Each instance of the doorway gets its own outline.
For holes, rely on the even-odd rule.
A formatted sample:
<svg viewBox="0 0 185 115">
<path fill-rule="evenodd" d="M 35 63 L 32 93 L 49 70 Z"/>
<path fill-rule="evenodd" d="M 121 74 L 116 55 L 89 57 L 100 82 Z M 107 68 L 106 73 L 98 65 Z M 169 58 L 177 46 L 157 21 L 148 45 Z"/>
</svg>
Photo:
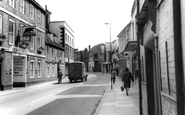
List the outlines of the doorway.
<svg viewBox="0 0 185 115">
<path fill-rule="evenodd" d="M 26 66 L 27 68 L 26 63 L 26 58 L 21 56 L 14 56 L 13 63 L 13 86 L 16 87 L 25 87 L 26 85 Z"/>
</svg>

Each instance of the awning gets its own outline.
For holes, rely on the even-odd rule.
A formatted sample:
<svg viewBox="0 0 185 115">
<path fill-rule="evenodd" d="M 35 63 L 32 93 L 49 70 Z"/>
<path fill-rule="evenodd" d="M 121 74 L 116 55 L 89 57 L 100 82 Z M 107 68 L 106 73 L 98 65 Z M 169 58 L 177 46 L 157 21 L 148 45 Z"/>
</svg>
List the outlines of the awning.
<svg viewBox="0 0 185 115">
<path fill-rule="evenodd" d="M 137 46 L 137 41 L 129 41 L 126 45 L 124 52 L 125 51 L 133 51 L 136 46 Z"/>
</svg>

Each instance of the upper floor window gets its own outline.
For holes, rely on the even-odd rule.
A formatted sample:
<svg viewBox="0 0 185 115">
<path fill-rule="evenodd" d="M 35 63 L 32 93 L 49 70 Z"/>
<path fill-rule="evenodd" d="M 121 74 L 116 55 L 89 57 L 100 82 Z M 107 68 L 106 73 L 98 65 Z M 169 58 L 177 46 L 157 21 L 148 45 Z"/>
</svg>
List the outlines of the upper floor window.
<svg viewBox="0 0 185 115">
<path fill-rule="evenodd" d="M 15 0 L 9 0 L 9 5 L 14 8 L 15 6 L 14 7 L 15 3 Z"/>
<path fill-rule="evenodd" d="M 20 0 L 20 12 L 24 14 L 24 7 L 25 1 L 24 0 Z"/>
<path fill-rule="evenodd" d="M 54 60 L 54 48 L 52 48 L 52 60 Z"/>
<path fill-rule="evenodd" d="M 30 4 L 30 9 L 29 14 L 31 19 L 34 19 L 34 9 L 33 5 Z"/>
<path fill-rule="evenodd" d="M 47 59 L 51 58 L 50 57 L 49 52 L 49 47 L 47 45 Z"/>
<path fill-rule="evenodd" d="M 14 43 L 15 33 L 15 22 L 13 20 L 9 20 L 9 36 L 8 34 L 9 39 L 9 43 L 12 44 Z"/>
<path fill-rule="evenodd" d="M 37 11 L 37 22 L 40 23 L 41 23 L 41 13 L 38 9 Z"/>
<path fill-rule="evenodd" d="M 30 49 L 33 50 L 34 50 L 34 36 L 30 37 Z"/>
<path fill-rule="evenodd" d="M 2 15 L 0 15 L 0 34 L 2 34 Z"/>
<path fill-rule="evenodd" d="M 37 37 L 38 37 L 37 40 L 37 47 L 40 48 L 41 46 L 41 33 L 39 31 Z"/>
</svg>

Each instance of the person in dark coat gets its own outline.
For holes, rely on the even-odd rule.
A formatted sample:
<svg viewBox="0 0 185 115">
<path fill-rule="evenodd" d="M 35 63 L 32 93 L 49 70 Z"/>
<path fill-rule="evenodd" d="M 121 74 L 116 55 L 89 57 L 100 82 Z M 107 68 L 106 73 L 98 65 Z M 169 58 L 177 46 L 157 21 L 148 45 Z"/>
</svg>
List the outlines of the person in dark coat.
<svg viewBox="0 0 185 115">
<path fill-rule="evenodd" d="M 114 85 L 115 83 L 116 77 L 116 73 L 115 69 L 112 69 L 111 76 L 111 81 Z"/>
<path fill-rule="evenodd" d="M 133 77 L 131 73 L 131 71 L 130 73 L 128 68 L 125 68 L 125 72 L 124 72 L 122 80 L 124 83 L 124 87 L 126 90 L 126 95 L 128 96 L 129 95 L 128 92 L 130 87 L 131 81 L 131 80 L 134 81 Z"/>
<path fill-rule="evenodd" d="M 58 74 L 58 83 L 60 84 L 61 83 L 63 74 L 61 69 L 59 69 Z"/>
</svg>

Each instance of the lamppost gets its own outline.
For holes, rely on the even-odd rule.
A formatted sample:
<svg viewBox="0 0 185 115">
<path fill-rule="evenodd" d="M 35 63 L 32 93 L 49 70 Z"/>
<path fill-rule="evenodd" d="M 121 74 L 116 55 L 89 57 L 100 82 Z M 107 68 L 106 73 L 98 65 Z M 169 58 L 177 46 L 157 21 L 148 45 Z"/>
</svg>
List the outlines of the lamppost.
<svg viewBox="0 0 185 115">
<path fill-rule="evenodd" d="M 109 68 L 109 72 L 111 75 L 111 67 L 112 61 L 111 57 L 112 51 L 111 38 L 111 23 L 104 23 L 107 25 L 109 24 L 110 30 L 110 59 L 109 57 L 110 63 Z M 111 90 L 113 88 L 112 83 L 112 79 L 111 82 Z"/>
</svg>

